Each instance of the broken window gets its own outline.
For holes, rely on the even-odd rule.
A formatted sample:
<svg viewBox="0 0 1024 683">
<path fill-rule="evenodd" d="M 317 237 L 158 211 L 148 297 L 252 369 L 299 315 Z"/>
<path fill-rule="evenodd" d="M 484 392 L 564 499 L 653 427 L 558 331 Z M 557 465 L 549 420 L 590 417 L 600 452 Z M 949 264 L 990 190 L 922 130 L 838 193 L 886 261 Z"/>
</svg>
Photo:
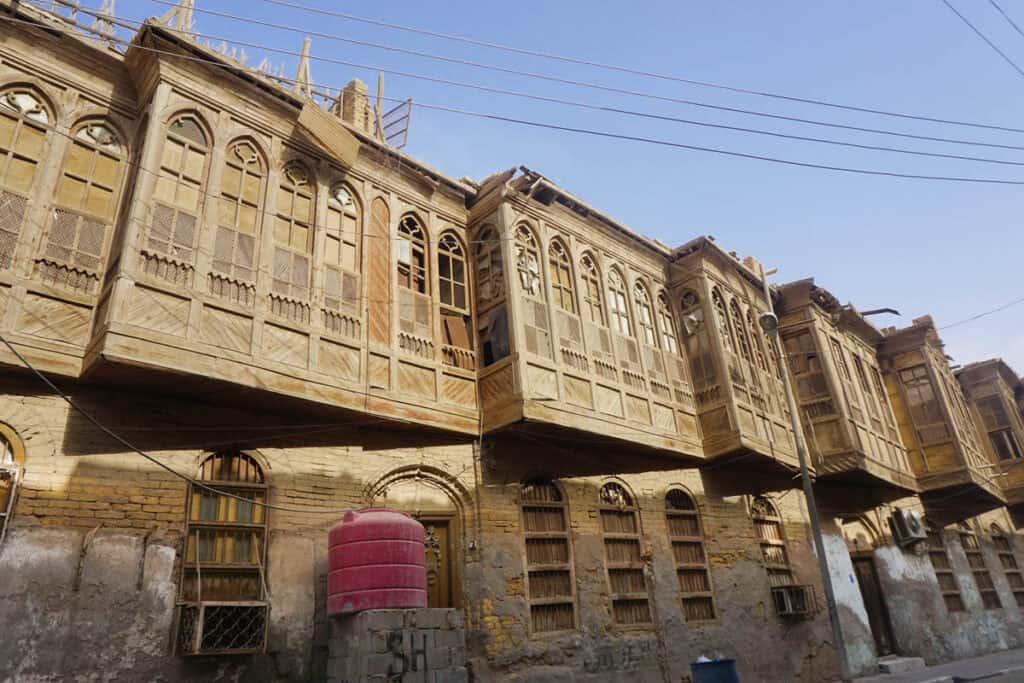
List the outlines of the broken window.
<svg viewBox="0 0 1024 683">
<path fill-rule="evenodd" d="M 716 375 L 714 354 L 700 299 L 696 293 L 688 290 L 681 295 L 681 306 L 683 317 L 683 328 L 685 332 L 686 354 L 690 361 L 692 380 L 696 389 L 700 389 L 716 384 Z"/>
<path fill-rule="evenodd" d="M 397 245 L 398 273 L 398 282 L 400 287 L 422 294 L 427 294 L 426 247 L 426 239 L 424 231 L 416 217 L 410 215 L 403 218 L 399 225 Z"/>
<path fill-rule="evenodd" d="M 21 479 L 23 460 L 23 453 L 20 440 L 14 432 L 6 425 L 0 424 L 0 544 L 2 544 L 7 531 L 17 495 L 17 490 Z"/>
<path fill-rule="evenodd" d="M 182 114 L 171 121 L 164 144 L 154 195 L 153 219 L 147 242 L 147 248 L 188 265 L 194 264 L 196 235 L 202 209 L 209 154 L 209 142 L 202 126 L 195 114 Z"/>
<path fill-rule="evenodd" d="M 201 465 L 197 480 L 202 485 L 190 484 L 189 491 L 185 552 L 182 564 L 181 602 L 177 643 L 180 654 L 197 654 L 250 652 L 262 650 L 265 639 L 267 616 L 265 567 L 266 557 L 266 515 L 267 487 L 262 470 L 254 458 L 244 453 L 233 451 L 211 455 Z"/>
<path fill-rule="evenodd" d="M 609 306 L 612 328 L 619 333 L 627 337 L 632 335 L 632 327 L 626 297 L 626 287 L 622 276 L 616 268 L 609 269 L 607 290 L 609 301 Z"/>
<path fill-rule="evenodd" d="M 251 141 L 243 140 L 230 145 L 227 151 L 221 183 L 220 208 L 212 268 L 216 272 L 244 283 L 254 284 L 256 277 L 256 247 L 263 209 L 264 188 L 266 169 L 262 156 Z"/>
<path fill-rule="evenodd" d="M 97 284 L 104 260 L 108 241 L 117 207 L 117 195 L 121 183 L 125 158 L 125 150 L 113 128 L 102 120 L 80 123 L 69 146 L 57 189 L 43 257 L 91 274 Z"/>
<path fill-rule="evenodd" d="M 750 511 L 756 534 L 771 587 L 794 585 L 794 580 L 786 543 L 782 519 L 775 505 L 767 497 L 759 496 L 751 500 Z"/>
<path fill-rule="evenodd" d="M 519 225 L 515 232 L 516 266 L 522 291 L 528 295 L 536 297 L 543 297 L 541 290 L 539 255 L 536 239 L 530 229 L 525 225 Z"/>
<path fill-rule="evenodd" d="M 438 275 L 440 304 L 445 344 L 456 349 L 472 350 L 472 346 L 465 252 L 460 240 L 452 233 L 448 232 L 442 235 L 438 243 Z M 447 364 L 468 369 L 475 367 L 469 354 L 445 353 L 444 360 Z"/>
<path fill-rule="evenodd" d="M 730 326 L 725 302 L 719 289 L 716 287 L 711 290 L 712 303 L 719 334 L 726 351 L 736 353 L 736 345 L 732 329 Z"/>
<path fill-rule="evenodd" d="M 478 331 L 481 345 L 481 367 L 486 367 L 508 356 L 510 352 L 507 315 L 505 306 L 501 305 L 493 308 L 484 314 L 479 315 Z"/>
<path fill-rule="evenodd" d="M 53 121 L 53 115 L 40 94 L 28 87 L 13 87 L 0 92 L 0 271 L 11 267 L 29 197 L 36 178 L 35 174 L 45 152 L 47 132 Z"/>
<path fill-rule="evenodd" d="M 324 306 L 331 310 L 338 310 L 344 307 L 358 310 L 359 302 L 359 248 L 361 233 L 361 213 L 353 192 L 348 186 L 342 184 L 334 186 L 328 197 L 325 232 L 324 263 Z"/>
<path fill-rule="evenodd" d="M 921 445 L 944 440 L 950 437 L 943 412 L 926 366 L 922 364 L 911 368 L 900 370 L 899 375 L 906 396 L 909 412 Z"/>
<path fill-rule="evenodd" d="M 686 491 L 676 488 L 670 490 L 665 497 L 666 516 L 669 536 L 675 561 L 681 596 L 683 613 L 687 621 L 696 621 L 714 619 L 716 615 L 704 542 L 703 530 L 696 503 Z"/>
<path fill-rule="evenodd" d="M 620 483 L 610 482 L 602 486 L 599 493 L 599 512 L 605 551 L 605 560 L 611 597 L 613 619 L 617 625 L 643 625 L 652 623 L 647 583 L 645 576 L 644 553 L 642 549 L 638 513 L 634 497 Z"/>
<path fill-rule="evenodd" d="M 549 246 L 548 259 L 552 292 L 556 305 L 563 310 L 575 315 L 576 311 L 575 291 L 572 274 L 571 263 L 566 249 L 560 240 L 554 239 Z"/>
<path fill-rule="evenodd" d="M 478 311 L 484 311 L 504 299 L 505 290 L 503 272 L 501 241 L 495 229 L 490 225 L 481 230 L 475 243 L 476 286 L 477 304 Z"/>
<path fill-rule="evenodd" d="M 560 490 L 554 483 L 544 480 L 532 480 L 523 485 L 521 491 L 522 520 L 526 545 L 527 587 L 531 619 L 531 629 L 533 633 L 570 630 L 575 628 L 575 583 L 572 570 L 573 562 L 568 520 L 568 507 Z"/>
<path fill-rule="evenodd" d="M 929 520 L 925 524 L 927 539 L 928 554 L 948 612 L 964 611 L 964 605 L 958 584 L 946 548 L 943 530 L 933 525 Z"/>
</svg>

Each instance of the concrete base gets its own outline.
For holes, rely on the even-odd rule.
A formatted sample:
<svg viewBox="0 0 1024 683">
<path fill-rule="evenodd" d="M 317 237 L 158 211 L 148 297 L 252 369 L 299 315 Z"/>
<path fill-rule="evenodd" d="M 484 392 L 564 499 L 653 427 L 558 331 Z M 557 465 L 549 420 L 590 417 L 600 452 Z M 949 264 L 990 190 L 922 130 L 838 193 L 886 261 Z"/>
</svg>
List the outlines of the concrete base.
<svg viewBox="0 0 1024 683">
<path fill-rule="evenodd" d="M 418 609 L 370 610 L 347 616 L 335 617 L 330 620 L 329 655 L 327 670 L 327 683 L 397 682 L 406 683 L 467 683 L 464 622 L 461 610 L 422 608 Z"/>
<path fill-rule="evenodd" d="M 923 658 L 917 657 L 902 657 L 894 655 L 879 658 L 878 663 L 879 671 L 884 674 L 896 674 L 909 672 L 924 669 L 925 665 Z"/>
</svg>

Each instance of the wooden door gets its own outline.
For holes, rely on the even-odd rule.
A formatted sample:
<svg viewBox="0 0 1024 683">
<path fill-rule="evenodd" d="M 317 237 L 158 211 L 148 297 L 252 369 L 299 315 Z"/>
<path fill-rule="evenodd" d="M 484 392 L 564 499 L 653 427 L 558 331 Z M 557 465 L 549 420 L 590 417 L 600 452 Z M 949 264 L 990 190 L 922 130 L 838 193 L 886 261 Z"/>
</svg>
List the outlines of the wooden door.
<svg viewBox="0 0 1024 683">
<path fill-rule="evenodd" d="M 428 606 L 432 608 L 442 608 L 453 607 L 452 593 L 453 557 L 449 520 L 438 520 L 420 519 L 426 531 L 426 558 Z"/>
<path fill-rule="evenodd" d="M 869 622 L 879 656 L 895 653 L 895 645 L 887 609 L 875 566 L 873 558 L 869 556 L 856 556 L 851 558 L 858 582 L 863 601 L 868 615 Z"/>
</svg>

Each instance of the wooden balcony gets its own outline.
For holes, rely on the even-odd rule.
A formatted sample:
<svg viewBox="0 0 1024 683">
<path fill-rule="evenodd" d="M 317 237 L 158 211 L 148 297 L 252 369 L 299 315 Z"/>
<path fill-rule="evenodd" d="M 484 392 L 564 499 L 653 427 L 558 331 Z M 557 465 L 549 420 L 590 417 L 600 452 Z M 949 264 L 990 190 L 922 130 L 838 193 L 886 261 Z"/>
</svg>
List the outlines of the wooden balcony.
<svg viewBox="0 0 1024 683">
<path fill-rule="evenodd" d="M 904 447 L 879 367 L 876 349 L 883 335 L 851 306 L 840 306 L 836 298 L 809 279 L 781 286 L 777 308 L 780 318 L 780 332 L 811 455 L 817 474 L 816 486 L 824 500 L 839 510 L 860 511 L 916 493 L 918 486 Z"/>
<path fill-rule="evenodd" d="M 1006 505 L 1006 499 L 994 464 L 989 458 L 961 387 L 953 375 L 932 319 L 927 316 L 916 319 L 909 328 L 884 330 L 879 356 L 889 393 L 913 470 L 921 491 L 920 497 L 930 517 L 944 524 L 955 522 Z"/>
</svg>

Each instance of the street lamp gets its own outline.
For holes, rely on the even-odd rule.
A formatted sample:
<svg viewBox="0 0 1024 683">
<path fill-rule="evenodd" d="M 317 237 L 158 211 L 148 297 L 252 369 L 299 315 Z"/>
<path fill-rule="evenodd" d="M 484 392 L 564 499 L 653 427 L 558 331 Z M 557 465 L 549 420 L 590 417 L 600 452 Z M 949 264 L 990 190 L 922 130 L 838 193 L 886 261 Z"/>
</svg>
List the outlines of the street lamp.
<svg viewBox="0 0 1024 683">
<path fill-rule="evenodd" d="M 762 280 L 768 311 L 759 315 L 759 324 L 775 348 L 777 357 L 782 364 L 781 374 L 790 413 L 791 425 L 796 445 L 803 491 L 808 509 L 819 567 L 822 577 L 831 629 L 842 677 L 846 680 L 851 676 L 843 643 L 842 631 L 822 535 L 820 521 L 811 478 L 809 473 L 807 449 L 797 404 L 790 380 L 784 350 L 779 342 L 779 321 L 775 312 L 767 276 L 776 273 L 777 269 L 766 270 L 760 266 L 760 275 Z"/>
</svg>

